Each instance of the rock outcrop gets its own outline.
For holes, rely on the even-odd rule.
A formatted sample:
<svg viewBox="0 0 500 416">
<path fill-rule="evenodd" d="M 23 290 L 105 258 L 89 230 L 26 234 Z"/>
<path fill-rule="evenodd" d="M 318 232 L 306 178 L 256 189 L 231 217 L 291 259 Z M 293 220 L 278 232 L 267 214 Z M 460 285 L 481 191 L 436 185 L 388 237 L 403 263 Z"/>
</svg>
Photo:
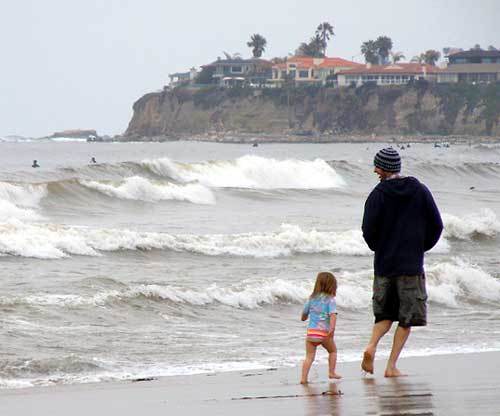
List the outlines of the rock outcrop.
<svg viewBox="0 0 500 416">
<path fill-rule="evenodd" d="M 53 133 L 52 135 L 47 137 L 48 138 L 87 138 L 90 136 L 98 137 L 96 130 L 90 129 L 73 129 L 71 130 L 66 130 Z"/>
</svg>

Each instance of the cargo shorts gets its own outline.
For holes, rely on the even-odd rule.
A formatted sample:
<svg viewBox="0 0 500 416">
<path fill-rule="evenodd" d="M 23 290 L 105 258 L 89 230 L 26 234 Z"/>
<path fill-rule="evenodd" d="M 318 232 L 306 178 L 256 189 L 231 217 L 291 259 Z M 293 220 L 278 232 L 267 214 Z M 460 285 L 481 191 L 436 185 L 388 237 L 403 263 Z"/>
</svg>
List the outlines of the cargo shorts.
<svg viewBox="0 0 500 416">
<path fill-rule="evenodd" d="M 418 275 L 389 277 L 375 276 L 373 283 L 373 295 L 372 300 L 375 323 L 383 320 L 398 321 L 400 327 L 425 326 L 426 324 L 427 308 L 426 304 L 427 298 L 425 279 L 425 273 Z"/>
</svg>

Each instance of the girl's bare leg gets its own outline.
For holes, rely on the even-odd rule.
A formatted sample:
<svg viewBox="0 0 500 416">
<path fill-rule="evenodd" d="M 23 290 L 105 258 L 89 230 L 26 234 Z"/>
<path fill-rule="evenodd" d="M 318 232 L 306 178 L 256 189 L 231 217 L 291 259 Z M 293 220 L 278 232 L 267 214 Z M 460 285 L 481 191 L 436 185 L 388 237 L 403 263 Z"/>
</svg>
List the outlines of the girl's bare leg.
<svg viewBox="0 0 500 416">
<path fill-rule="evenodd" d="M 329 367 L 329 378 L 334 379 L 338 379 L 342 378 L 342 376 L 336 373 L 337 351 L 336 345 L 332 338 L 328 338 L 327 340 L 323 341 L 322 346 L 328 351 L 329 355 L 328 359 Z"/>
<path fill-rule="evenodd" d="M 300 383 L 303 384 L 307 384 L 308 382 L 308 375 L 311 367 L 314 361 L 316 352 L 317 345 L 316 345 L 311 342 L 306 340 L 306 355 L 302 368 L 302 374 Z"/>
</svg>

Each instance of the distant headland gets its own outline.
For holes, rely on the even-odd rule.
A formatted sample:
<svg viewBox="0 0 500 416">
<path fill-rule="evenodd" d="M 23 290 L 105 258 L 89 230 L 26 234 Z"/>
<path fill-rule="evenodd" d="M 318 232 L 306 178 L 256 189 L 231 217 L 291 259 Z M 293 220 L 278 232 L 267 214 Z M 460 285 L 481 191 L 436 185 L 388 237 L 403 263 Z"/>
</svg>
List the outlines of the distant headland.
<svg viewBox="0 0 500 416">
<path fill-rule="evenodd" d="M 392 51 L 392 39 L 386 36 L 364 42 L 360 48 L 366 64 L 343 58 L 326 56 L 326 45 L 334 34 L 332 25 L 325 22 L 318 26 L 314 35 L 308 42 L 301 43 L 293 55 L 268 60 L 261 58 L 268 41 L 262 36 L 254 33 L 247 44 L 252 50 L 252 58 L 244 59 L 238 54 L 224 53 L 225 57 L 185 72 L 170 74 L 170 83 L 160 91 L 146 94 L 134 103 L 132 119 L 120 140 L 148 141 L 185 139 L 227 142 L 280 141 L 326 142 L 344 140 L 376 140 L 381 137 L 411 137 L 413 141 L 429 137 L 484 137 L 491 141 L 500 138 L 500 51 L 493 46 L 483 49 L 477 44 L 469 50 L 448 47 L 442 49 L 446 60 L 438 65 L 441 53 L 430 49 L 404 63 L 404 53 Z"/>
</svg>

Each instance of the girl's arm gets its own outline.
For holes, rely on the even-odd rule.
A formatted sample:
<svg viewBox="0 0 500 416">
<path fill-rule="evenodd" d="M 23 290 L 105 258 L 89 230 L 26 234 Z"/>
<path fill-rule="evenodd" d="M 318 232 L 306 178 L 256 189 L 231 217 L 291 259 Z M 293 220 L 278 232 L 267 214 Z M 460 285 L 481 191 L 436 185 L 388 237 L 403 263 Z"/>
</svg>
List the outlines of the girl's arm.
<svg viewBox="0 0 500 416">
<path fill-rule="evenodd" d="M 330 313 L 330 326 L 328 334 L 328 336 L 333 336 L 335 331 L 337 315 L 336 313 L 332 313 L 331 315 Z"/>
<path fill-rule="evenodd" d="M 301 321 L 306 321 L 308 318 L 310 305 L 310 301 L 307 301 L 305 305 L 304 306 L 301 317 Z"/>
</svg>

